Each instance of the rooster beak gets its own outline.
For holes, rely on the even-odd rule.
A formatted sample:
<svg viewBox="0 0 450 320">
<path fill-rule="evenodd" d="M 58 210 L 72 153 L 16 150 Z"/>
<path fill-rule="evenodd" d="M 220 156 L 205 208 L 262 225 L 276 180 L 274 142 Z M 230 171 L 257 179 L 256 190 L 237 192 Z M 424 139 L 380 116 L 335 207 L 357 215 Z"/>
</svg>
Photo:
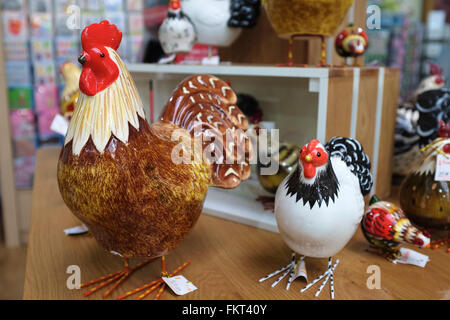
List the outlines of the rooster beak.
<svg viewBox="0 0 450 320">
<path fill-rule="evenodd" d="M 78 61 L 82 66 L 85 62 L 86 63 L 87 60 L 85 55 L 83 54 L 81 54 L 78 59 Z"/>
<path fill-rule="evenodd" d="M 307 155 L 306 157 L 305 155 L 305 161 L 309 163 L 310 161 L 311 163 L 312 159 L 311 155 Z"/>
</svg>

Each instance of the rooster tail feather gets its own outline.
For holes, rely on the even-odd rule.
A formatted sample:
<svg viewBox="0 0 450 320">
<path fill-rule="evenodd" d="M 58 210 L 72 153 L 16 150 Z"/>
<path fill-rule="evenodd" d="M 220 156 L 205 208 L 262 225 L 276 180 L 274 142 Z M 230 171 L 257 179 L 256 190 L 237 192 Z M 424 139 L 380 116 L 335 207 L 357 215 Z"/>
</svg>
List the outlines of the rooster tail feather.
<svg viewBox="0 0 450 320">
<path fill-rule="evenodd" d="M 193 135 L 195 130 L 199 130 L 204 137 L 209 136 L 221 137 L 224 145 L 215 144 L 216 148 L 220 147 L 221 161 L 211 163 L 214 186 L 225 188 L 234 188 L 243 180 L 249 178 L 251 169 L 249 163 L 252 156 L 252 145 L 245 131 L 248 127 L 248 120 L 237 106 L 237 98 L 235 93 L 227 83 L 214 76 L 202 74 L 189 77 L 180 83 L 173 93 L 162 113 L 159 120 L 170 122 L 186 130 Z M 203 151 L 216 140 L 203 139 Z"/>
<path fill-rule="evenodd" d="M 350 170 L 359 180 L 360 188 L 363 195 L 367 195 L 371 191 L 373 184 L 373 178 L 370 171 L 371 167 L 370 161 L 368 155 L 364 151 L 362 146 L 357 139 L 341 137 L 333 137 L 325 146 L 330 157 L 337 156 L 341 158 L 346 163 Z"/>
</svg>

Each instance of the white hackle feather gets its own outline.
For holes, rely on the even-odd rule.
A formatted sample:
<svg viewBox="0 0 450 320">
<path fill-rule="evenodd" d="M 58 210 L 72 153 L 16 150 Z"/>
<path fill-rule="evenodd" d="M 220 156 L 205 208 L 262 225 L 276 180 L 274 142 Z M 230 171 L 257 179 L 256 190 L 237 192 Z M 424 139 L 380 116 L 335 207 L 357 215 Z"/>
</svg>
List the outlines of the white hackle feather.
<svg viewBox="0 0 450 320">
<path fill-rule="evenodd" d="M 93 96 L 89 96 L 81 92 L 71 120 L 65 140 L 65 145 L 72 141 L 72 151 L 74 155 L 79 155 L 91 136 L 91 138 L 96 148 L 100 153 L 104 152 L 107 144 L 113 134 L 117 139 L 126 144 L 129 138 L 129 123 L 137 130 L 139 130 L 139 116 L 145 120 L 145 115 L 142 102 L 138 93 L 134 82 L 124 64 L 118 54 L 112 48 L 107 48 L 110 57 L 117 65 L 119 69 L 119 74 L 118 79 L 107 88 Z"/>
</svg>

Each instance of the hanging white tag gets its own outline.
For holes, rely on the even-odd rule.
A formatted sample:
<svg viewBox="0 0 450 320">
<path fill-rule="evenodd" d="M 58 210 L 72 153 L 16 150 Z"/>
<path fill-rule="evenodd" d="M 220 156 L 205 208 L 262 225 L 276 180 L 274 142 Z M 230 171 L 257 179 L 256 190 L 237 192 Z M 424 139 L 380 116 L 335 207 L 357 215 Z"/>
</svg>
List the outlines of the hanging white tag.
<svg viewBox="0 0 450 320">
<path fill-rule="evenodd" d="M 52 122 L 50 129 L 54 132 L 55 132 L 61 135 L 65 136 L 67 132 L 69 123 L 66 118 L 59 114 L 56 114 Z"/>
<path fill-rule="evenodd" d="M 175 294 L 180 295 L 184 295 L 188 293 L 196 290 L 197 288 L 192 282 L 188 281 L 185 277 L 181 275 L 176 275 L 178 276 L 170 277 L 162 277 L 163 281 L 170 287 Z"/>
<path fill-rule="evenodd" d="M 304 260 L 300 260 L 297 265 L 296 270 L 295 268 L 295 273 L 294 280 L 300 277 L 303 277 L 306 281 L 307 284 L 308 282 L 307 273 L 306 269 L 306 265 Z"/>
<path fill-rule="evenodd" d="M 86 225 L 82 224 L 82 225 L 76 227 L 65 229 L 64 232 L 67 235 L 78 235 L 86 233 L 89 231 Z"/>
<path fill-rule="evenodd" d="M 438 154 L 436 160 L 436 162 L 435 181 L 450 181 L 450 155 L 446 156 L 442 154 Z"/>
<path fill-rule="evenodd" d="M 428 261 L 429 261 L 429 257 L 428 256 L 415 251 L 407 248 L 400 248 L 400 254 L 398 258 L 392 262 L 397 263 L 399 263 L 415 265 L 424 268 Z"/>
<path fill-rule="evenodd" d="M 207 57 L 203 58 L 201 64 L 204 65 L 219 65 L 220 61 L 220 57 L 218 56 L 213 56 L 211 57 Z"/>
</svg>

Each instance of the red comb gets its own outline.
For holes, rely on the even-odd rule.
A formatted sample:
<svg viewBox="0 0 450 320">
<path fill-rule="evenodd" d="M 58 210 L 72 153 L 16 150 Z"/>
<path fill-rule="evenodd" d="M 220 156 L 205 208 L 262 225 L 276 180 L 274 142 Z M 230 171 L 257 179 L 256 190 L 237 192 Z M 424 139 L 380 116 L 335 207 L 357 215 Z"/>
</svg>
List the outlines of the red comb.
<svg viewBox="0 0 450 320">
<path fill-rule="evenodd" d="M 428 63 L 430 70 L 430 75 L 442 75 L 443 73 L 443 71 L 438 64 L 430 62 L 428 62 Z"/>
<path fill-rule="evenodd" d="M 307 146 L 307 150 L 308 152 L 312 152 L 317 146 L 320 142 L 319 140 L 315 139 L 313 139 Z"/>
<path fill-rule="evenodd" d="M 105 20 L 97 24 L 92 24 L 84 29 L 82 33 L 81 38 L 82 46 L 84 50 L 100 45 L 111 48 L 116 51 L 120 45 L 122 37 L 122 33 L 114 24 L 110 24 L 108 20 Z"/>
</svg>

